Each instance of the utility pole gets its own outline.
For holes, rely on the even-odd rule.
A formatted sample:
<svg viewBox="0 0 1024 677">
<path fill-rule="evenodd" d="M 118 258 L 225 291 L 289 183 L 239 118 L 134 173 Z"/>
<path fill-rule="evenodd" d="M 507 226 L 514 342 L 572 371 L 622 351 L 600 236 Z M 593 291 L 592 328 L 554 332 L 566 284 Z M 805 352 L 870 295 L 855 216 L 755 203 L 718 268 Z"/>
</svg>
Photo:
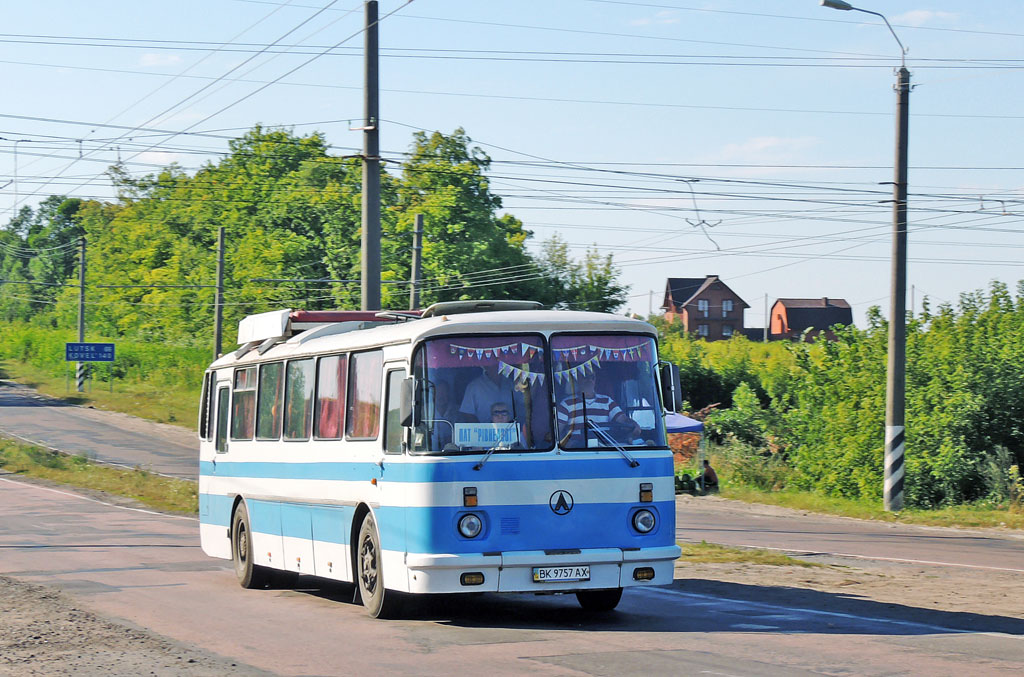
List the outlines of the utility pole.
<svg viewBox="0 0 1024 677">
<path fill-rule="evenodd" d="M 220 357 L 222 345 L 222 335 L 223 305 L 224 301 L 223 294 L 223 288 L 225 227 L 220 227 L 218 233 L 218 255 L 216 273 L 215 306 L 215 329 L 214 352 L 214 361 Z"/>
<path fill-rule="evenodd" d="M 764 296 L 764 319 L 763 342 L 767 343 L 769 338 L 770 328 L 770 321 L 771 321 L 768 303 L 768 295 L 767 292 Z"/>
<path fill-rule="evenodd" d="M 416 214 L 414 224 L 414 233 L 412 253 L 412 269 L 410 293 L 410 304 L 409 309 L 414 310 L 418 308 L 420 304 L 419 288 L 421 283 L 422 267 L 422 258 L 423 214 Z"/>
<path fill-rule="evenodd" d="M 885 511 L 900 511 L 904 504 L 905 447 L 906 292 L 907 272 L 907 211 L 908 143 L 910 75 L 904 64 L 898 71 L 895 171 L 893 214 L 893 237 L 891 261 L 891 314 L 889 327 L 886 401 L 886 422 L 883 501 Z"/>
<path fill-rule="evenodd" d="M 893 236 L 891 258 L 891 315 L 889 324 L 887 369 L 883 504 L 886 511 L 900 511 L 904 504 L 905 448 L 905 372 L 907 249 L 907 195 L 910 74 L 905 65 L 906 49 L 883 14 L 853 6 L 845 0 L 819 0 L 822 6 L 844 11 L 856 11 L 877 16 L 883 20 L 899 46 L 901 55 L 901 66 L 897 72 L 897 86 L 896 147 L 893 210 Z"/>
<path fill-rule="evenodd" d="M 378 63 L 378 1 L 368 0 L 365 4 L 364 59 L 364 109 L 363 142 L 361 260 L 361 310 L 381 310 L 381 272 L 380 189 Z"/>
<path fill-rule="evenodd" d="M 80 260 L 79 273 L 79 294 L 78 317 L 78 343 L 84 343 L 85 339 L 85 302 L 86 288 L 85 284 L 86 274 L 86 240 L 84 236 L 80 238 L 79 256 Z M 76 386 L 77 392 L 84 392 L 84 386 L 87 364 L 83 362 L 76 362 Z"/>
</svg>

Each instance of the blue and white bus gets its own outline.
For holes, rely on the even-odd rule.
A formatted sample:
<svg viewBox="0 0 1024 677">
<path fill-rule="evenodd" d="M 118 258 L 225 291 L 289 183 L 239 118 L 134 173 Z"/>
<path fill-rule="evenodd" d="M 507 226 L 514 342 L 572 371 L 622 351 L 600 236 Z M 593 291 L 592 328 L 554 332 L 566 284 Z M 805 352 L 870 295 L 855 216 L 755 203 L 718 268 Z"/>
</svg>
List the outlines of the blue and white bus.
<svg viewBox="0 0 1024 677">
<path fill-rule="evenodd" d="M 664 412 L 677 407 L 678 370 L 658 362 L 655 328 L 645 322 L 602 313 L 543 310 L 534 302 L 441 302 L 420 313 L 283 310 L 246 317 L 239 325 L 238 349 L 217 359 L 206 372 L 201 403 L 199 495 L 201 543 L 207 555 L 233 560 L 240 584 L 248 588 L 289 585 L 300 574 L 352 582 L 367 611 L 375 617 L 399 613 L 403 594 L 475 592 L 575 593 L 584 609 L 613 610 L 625 587 L 671 584 L 676 558 L 673 459 L 666 442 Z"/>
</svg>

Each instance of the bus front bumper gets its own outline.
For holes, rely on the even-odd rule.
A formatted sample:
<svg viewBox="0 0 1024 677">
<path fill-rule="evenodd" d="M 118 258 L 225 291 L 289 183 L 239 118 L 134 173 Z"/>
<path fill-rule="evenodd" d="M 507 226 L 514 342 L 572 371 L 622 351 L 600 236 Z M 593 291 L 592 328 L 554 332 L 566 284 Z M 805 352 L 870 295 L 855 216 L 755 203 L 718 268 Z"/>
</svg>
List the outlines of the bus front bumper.
<svg viewBox="0 0 1024 677">
<path fill-rule="evenodd" d="M 626 550 L 611 548 L 553 551 L 512 551 L 493 554 L 408 554 L 405 558 L 408 571 L 409 593 L 490 592 L 522 592 L 545 593 L 622 587 L 667 585 L 673 581 L 674 562 L 682 553 L 678 545 Z"/>
</svg>

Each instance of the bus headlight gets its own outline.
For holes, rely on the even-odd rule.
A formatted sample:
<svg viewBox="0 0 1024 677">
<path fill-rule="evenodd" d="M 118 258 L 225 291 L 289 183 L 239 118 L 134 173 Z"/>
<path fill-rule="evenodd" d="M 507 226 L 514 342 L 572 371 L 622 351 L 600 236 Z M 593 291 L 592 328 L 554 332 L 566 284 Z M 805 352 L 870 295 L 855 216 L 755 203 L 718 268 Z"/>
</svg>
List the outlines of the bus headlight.
<svg viewBox="0 0 1024 677">
<path fill-rule="evenodd" d="M 632 519 L 632 523 L 635 530 L 645 534 L 651 532 L 654 528 L 656 524 L 656 518 L 650 510 L 642 509 L 636 512 Z"/>
<path fill-rule="evenodd" d="M 465 515 L 458 520 L 458 529 L 461 535 L 467 538 L 474 538 L 479 535 L 482 529 L 482 520 L 476 515 L 471 513 Z"/>
</svg>

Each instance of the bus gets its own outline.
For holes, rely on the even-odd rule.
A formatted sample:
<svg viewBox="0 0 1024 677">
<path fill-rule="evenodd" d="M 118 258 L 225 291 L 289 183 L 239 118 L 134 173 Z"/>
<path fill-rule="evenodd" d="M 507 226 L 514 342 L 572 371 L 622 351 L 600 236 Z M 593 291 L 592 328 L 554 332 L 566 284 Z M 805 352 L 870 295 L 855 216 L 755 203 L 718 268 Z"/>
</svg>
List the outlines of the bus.
<svg viewBox="0 0 1024 677">
<path fill-rule="evenodd" d="M 573 593 L 584 610 L 609 611 L 618 605 L 624 588 L 669 585 L 680 550 L 676 543 L 673 457 L 666 440 L 664 414 L 679 405 L 678 367 L 658 362 L 656 329 L 644 321 L 602 313 L 549 310 L 527 301 L 462 301 L 438 303 L 420 312 L 308 311 L 281 310 L 249 316 L 239 322 L 238 349 L 215 360 L 205 372 L 199 420 L 199 497 L 201 548 L 209 556 L 233 560 L 237 580 L 245 588 L 290 587 L 301 574 L 349 582 L 371 617 L 394 617 L 409 594 L 478 592 Z"/>
</svg>

